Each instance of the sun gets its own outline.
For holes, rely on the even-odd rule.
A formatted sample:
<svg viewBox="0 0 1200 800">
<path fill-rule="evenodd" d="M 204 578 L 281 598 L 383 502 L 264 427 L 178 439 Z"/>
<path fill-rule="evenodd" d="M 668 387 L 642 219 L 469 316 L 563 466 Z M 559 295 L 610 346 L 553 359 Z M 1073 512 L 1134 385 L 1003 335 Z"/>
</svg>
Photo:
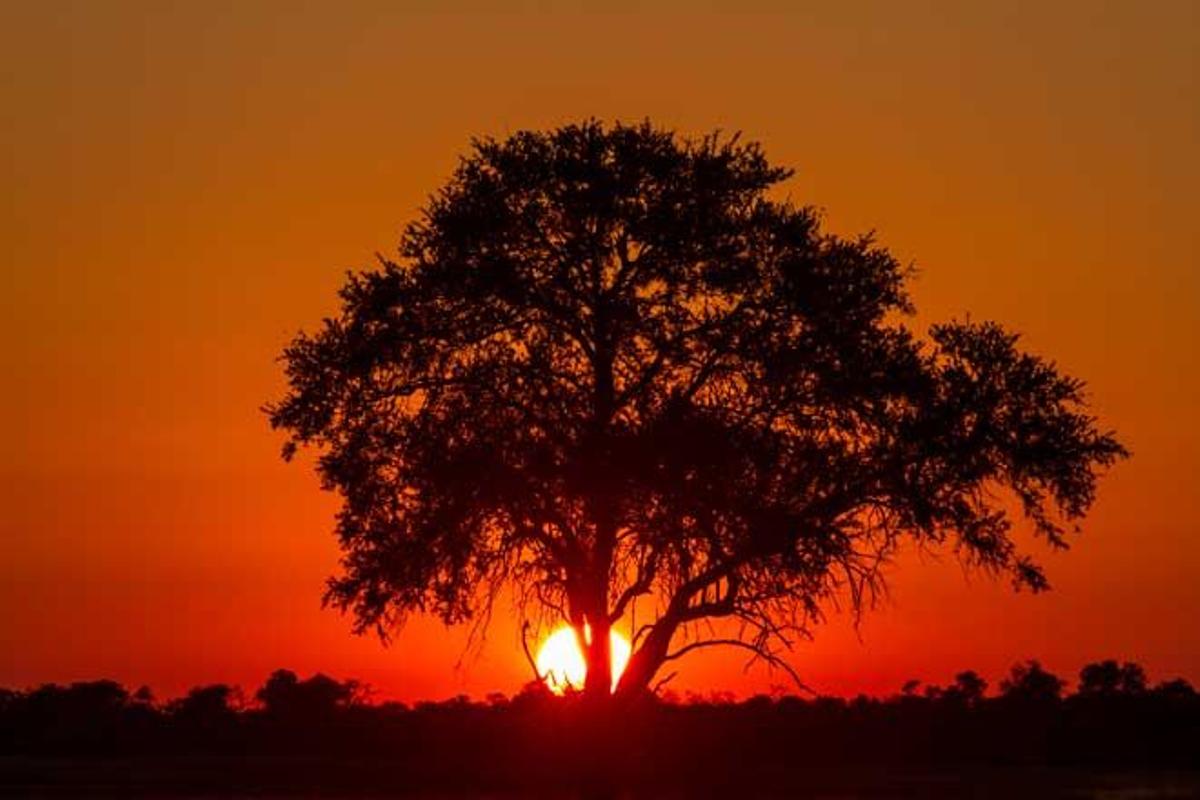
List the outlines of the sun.
<svg viewBox="0 0 1200 800">
<path fill-rule="evenodd" d="M 585 660 L 578 646 L 574 630 L 567 625 L 553 632 L 542 644 L 536 657 L 536 668 L 550 689 L 557 694 L 563 694 L 569 688 L 582 689 L 587 670 Z M 610 633 L 610 644 L 612 668 L 612 683 L 614 689 L 630 658 L 631 647 L 627 639 L 613 629 Z"/>
</svg>

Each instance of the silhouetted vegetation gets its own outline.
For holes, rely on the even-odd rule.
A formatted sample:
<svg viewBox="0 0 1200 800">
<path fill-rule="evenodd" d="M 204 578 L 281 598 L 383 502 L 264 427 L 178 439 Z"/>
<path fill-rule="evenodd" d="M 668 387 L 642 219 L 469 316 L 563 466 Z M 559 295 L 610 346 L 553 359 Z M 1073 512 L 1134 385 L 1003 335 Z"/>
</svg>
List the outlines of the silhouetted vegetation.
<svg viewBox="0 0 1200 800">
<path fill-rule="evenodd" d="M 804 785 L 830 768 L 876 769 L 881 774 L 901 774 L 904 770 L 950 768 L 1194 769 L 1200 762 L 1200 696 L 1182 679 L 1148 686 L 1140 666 L 1106 661 L 1084 667 L 1075 692 L 1063 695 L 1064 682 L 1033 661 L 1016 666 L 993 695 L 979 674 L 962 671 L 949 686 L 921 686 L 916 680 L 888 698 L 758 696 L 739 702 L 723 696 L 658 699 L 628 708 L 599 766 L 596 751 L 580 744 L 581 698 L 553 696 L 535 682 L 511 699 L 497 693 L 477 702 L 462 696 L 441 702 L 371 704 L 359 683 L 316 675 L 303 680 L 285 669 L 275 672 L 249 702 L 230 686 L 203 686 L 161 705 L 144 690 L 132 694 L 111 680 L 0 693 L 0 745 L 6 785 L 95 781 L 97 774 L 130 787 L 189 787 L 205 791 L 303 788 L 306 792 L 423 789 L 553 789 L 599 773 L 618 784 L 675 790 Z"/>
<path fill-rule="evenodd" d="M 387 633 L 410 613 L 433 613 L 448 622 L 488 619 L 492 600 L 509 588 L 533 617 L 572 625 L 589 664 L 585 694 L 606 699 L 611 691 L 608 630 L 627 615 L 643 623 L 614 696 L 632 703 L 650 690 L 664 665 L 702 646 L 737 646 L 786 670 L 780 654 L 809 630 L 833 596 L 860 610 L 881 586 L 881 567 L 904 541 L 949 548 L 965 562 L 1038 591 L 1048 585 L 1038 565 L 1011 534 L 1020 520 L 1052 546 L 1063 547 L 1095 499 L 1098 475 L 1126 451 L 1089 413 L 1082 382 L 1018 347 L 1018 337 L 994 323 L 946 322 L 921 332 L 910 327 L 909 269 L 869 236 L 844 238 L 823 230 L 818 212 L 776 197 L 791 170 L 770 163 L 758 144 L 716 134 L 689 140 L 653 126 L 589 123 L 478 141 L 402 237 L 397 259 L 348 277 L 338 314 L 284 350 L 289 391 L 268 409 L 272 424 L 288 434 L 284 455 L 313 446 L 324 487 L 341 495 L 337 532 L 345 557 L 325 599 L 354 615 L 357 629 Z"/>
</svg>

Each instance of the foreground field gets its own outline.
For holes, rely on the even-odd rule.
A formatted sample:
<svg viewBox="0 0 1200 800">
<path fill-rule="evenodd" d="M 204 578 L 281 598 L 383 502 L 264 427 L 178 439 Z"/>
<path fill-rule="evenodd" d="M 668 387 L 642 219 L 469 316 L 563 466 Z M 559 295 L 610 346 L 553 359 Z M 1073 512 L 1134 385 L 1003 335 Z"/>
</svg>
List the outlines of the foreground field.
<svg viewBox="0 0 1200 800">
<path fill-rule="evenodd" d="M 876 798 L 1092 798 L 1096 800 L 1149 800 L 1153 798 L 1200 798 L 1200 771 L 1147 772 L 1031 767 L 940 769 L 906 769 L 899 767 L 778 769 L 744 774 L 726 774 L 708 782 L 682 777 L 683 786 L 672 786 L 670 775 L 634 788 L 612 784 L 583 789 L 561 785 L 552 776 L 540 788 L 534 775 L 525 785 L 516 786 L 498 776 L 432 774 L 399 766 L 394 760 L 364 759 L 194 757 L 93 759 L 0 758 L 0 794 L 11 797 L 52 798 L 134 797 L 147 798 L 360 798 L 364 797 L 467 798 L 543 797 L 549 800 L 590 795 L 661 800 L 686 797 L 779 797 L 850 800 Z M 431 778 L 441 786 L 435 790 L 428 788 Z"/>
</svg>

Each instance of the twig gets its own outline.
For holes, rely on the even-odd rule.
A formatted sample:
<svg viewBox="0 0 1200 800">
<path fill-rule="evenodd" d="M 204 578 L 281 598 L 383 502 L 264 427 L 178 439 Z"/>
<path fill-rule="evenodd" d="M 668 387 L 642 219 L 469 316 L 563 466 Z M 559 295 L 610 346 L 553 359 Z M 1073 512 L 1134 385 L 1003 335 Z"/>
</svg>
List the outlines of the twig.
<svg viewBox="0 0 1200 800">
<path fill-rule="evenodd" d="M 655 683 L 651 690 L 652 694 L 657 694 L 659 690 L 677 676 L 678 672 L 674 671 L 669 674 Z"/>
<path fill-rule="evenodd" d="M 526 620 L 523 625 L 522 629 L 521 640 L 522 648 L 528 663 L 535 677 L 535 681 L 542 682 L 546 681 L 546 676 L 540 673 L 537 667 L 536 662 L 529 648 L 527 638 L 527 633 L 530 626 L 529 622 Z"/>
<path fill-rule="evenodd" d="M 758 646 L 736 639 L 713 639 L 690 643 L 663 658 L 663 663 L 678 659 L 690 651 L 704 647 L 717 646 L 730 646 L 737 647 L 751 651 L 756 659 L 761 659 L 771 667 L 779 668 L 787 674 L 801 691 L 814 695 L 818 694 L 813 689 L 803 682 L 795 671 L 786 661 Z"/>
</svg>

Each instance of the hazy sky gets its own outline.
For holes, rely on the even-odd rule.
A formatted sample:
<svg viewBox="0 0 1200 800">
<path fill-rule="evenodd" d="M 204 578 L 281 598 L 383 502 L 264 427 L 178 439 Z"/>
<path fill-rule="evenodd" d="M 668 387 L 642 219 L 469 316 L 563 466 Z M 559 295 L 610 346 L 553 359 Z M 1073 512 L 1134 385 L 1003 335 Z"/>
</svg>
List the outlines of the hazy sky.
<svg viewBox="0 0 1200 800">
<path fill-rule="evenodd" d="M 838 233 L 875 229 L 881 241 L 918 268 L 919 323 L 962 315 L 996 319 L 1024 333 L 1026 346 L 1088 381 L 1095 410 L 1135 453 L 1103 481 L 1097 507 L 1071 552 L 1045 555 L 1054 592 L 1036 597 L 961 570 L 951 556 L 909 554 L 895 566 L 890 601 L 856 630 L 838 614 L 792 657 L 808 683 L 825 692 L 894 691 L 909 676 L 944 682 L 959 668 L 976 667 L 993 680 L 1018 658 L 1036 657 L 1065 674 L 1098 657 L 1138 658 L 1155 678 L 1181 675 L 1200 683 L 1200 507 L 1196 483 L 1200 468 L 1200 233 L 1200 4 L 1189 2 L 774 4 L 542 4 L 498 10 L 441 3 L 116 3 L 0 3 L 3 288 L 0 318 L 0 553 L 0 686 L 109 676 L 171 695 L 198 681 L 233 681 L 253 688 L 275 666 L 359 677 L 402 699 L 514 690 L 528 677 L 510 622 L 498 619 L 481 654 L 462 661 L 464 633 L 416 622 L 389 648 L 349 634 L 349 621 L 319 607 L 323 580 L 336 566 L 331 500 L 303 465 L 284 465 L 258 407 L 283 389 L 276 353 L 295 332 L 332 312 L 343 273 L 394 249 L 400 228 L 447 176 L 472 137 L 595 117 L 655 121 L 687 133 L 740 130 L 798 172 L 787 188 L 794 200 L 821 206 Z M 730 653 L 684 662 L 679 689 L 756 691 L 784 681 Z"/>
</svg>

